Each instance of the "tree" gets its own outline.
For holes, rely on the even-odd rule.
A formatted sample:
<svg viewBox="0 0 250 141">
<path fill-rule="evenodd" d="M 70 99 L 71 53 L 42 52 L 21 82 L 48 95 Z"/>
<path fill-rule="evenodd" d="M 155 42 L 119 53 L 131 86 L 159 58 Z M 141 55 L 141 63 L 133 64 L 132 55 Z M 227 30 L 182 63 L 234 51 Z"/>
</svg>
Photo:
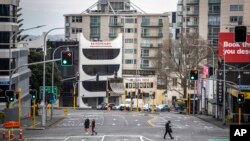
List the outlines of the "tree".
<svg viewBox="0 0 250 141">
<path fill-rule="evenodd" d="M 165 80 L 166 85 L 168 90 L 173 90 L 186 97 L 187 93 L 187 88 L 191 88 L 190 87 L 192 83 L 189 80 L 189 70 L 194 69 L 195 66 L 198 69 L 200 69 L 200 66 L 204 65 L 208 56 L 209 51 L 207 47 L 203 47 L 207 42 L 200 37 L 197 33 L 186 33 L 185 35 L 181 35 L 179 40 L 175 41 L 171 40 L 167 40 L 163 41 L 163 47 L 159 50 L 158 54 L 158 58 L 156 62 L 156 65 L 158 65 L 158 73 L 161 78 L 161 79 Z M 180 79 L 182 81 L 178 81 L 177 84 L 183 88 L 183 91 L 180 91 L 174 88 L 170 87 L 170 83 L 168 80 L 172 78 L 176 77 Z"/>
<path fill-rule="evenodd" d="M 32 75 L 30 79 L 31 90 L 32 89 L 40 90 L 39 89 L 39 87 L 43 85 L 43 80 L 42 82 L 43 74 L 43 64 L 39 64 L 37 65 L 33 65 L 29 67 L 31 69 Z M 43 61 L 43 53 L 42 51 L 36 52 L 35 50 L 31 50 L 30 52 L 29 59 L 28 58 L 29 63 L 39 62 Z M 58 86 L 59 89 L 61 85 L 61 81 L 60 80 L 62 79 L 60 70 L 59 69 L 57 63 L 55 63 L 55 67 L 54 70 L 56 75 L 54 77 L 54 86 Z M 45 74 L 47 79 L 46 80 L 46 86 L 51 86 L 51 82 L 52 66 L 52 62 L 48 63 L 46 63 L 46 69 Z"/>
</svg>

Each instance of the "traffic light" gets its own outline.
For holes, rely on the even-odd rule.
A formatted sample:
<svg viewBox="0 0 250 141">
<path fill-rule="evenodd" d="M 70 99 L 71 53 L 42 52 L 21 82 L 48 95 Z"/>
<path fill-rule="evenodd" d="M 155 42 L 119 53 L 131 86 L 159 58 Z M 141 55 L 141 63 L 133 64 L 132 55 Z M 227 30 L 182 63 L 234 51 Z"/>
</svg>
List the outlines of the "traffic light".
<svg viewBox="0 0 250 141">
<path fill-rule="evenodd" d="M 189 74 L 190 80 L 198 80 L 198 70 L 190 70 L 190 76 Z"/>
<path fill-rule="evenodd" d="M 37 91 L 34 89 L 32 89 L 30 90 L 31 100 L 36 100 L 37 98 Z"/>
<path fill-rule="evenodd" d="M 235 39 L 235 42 L 246 42 L 247 28 L 246 26 L 236 26 L 235 29 L 235 37 L 234 35 Z"/>
<path fill-rule="evenodd" d="M 245 100 L 244 95 L 245 94 L 240 94 L 242 93 L 238 94 L 237 100 L 238 104 L 240 104 L 244 103 Z"/>
<path fill-rule="evenodd" d="M 8 103 L 9 102 L 13 102 L 15 97 L 15 92 L 12 90 L 7 90 L 6 89 L 5 94 L 7 98 Z"/>
<path fill-rule="evenodd" d="M 61 54 L 61 65 L 64 66 L 72 66 L 73 64 L 73 52 L 71 51 L 62 51 Z"/>
</svg>

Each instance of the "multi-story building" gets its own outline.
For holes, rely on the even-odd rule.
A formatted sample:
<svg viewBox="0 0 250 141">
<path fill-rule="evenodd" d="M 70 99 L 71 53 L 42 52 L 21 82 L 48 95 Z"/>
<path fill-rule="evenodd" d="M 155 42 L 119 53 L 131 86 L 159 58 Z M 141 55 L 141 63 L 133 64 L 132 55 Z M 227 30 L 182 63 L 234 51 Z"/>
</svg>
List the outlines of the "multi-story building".
<svg viewBox="0 0 250 141">
<path fill-rule="evenodd" d="M 163 43 L 168 40 L 169 34 L 169 24 L 168 17 L 167 13 L 163 14 L 150 14 L 146 13 L 139 8 L 135 9 L 134 7 L 139 7 L 134 5 L 128 0 L 99 0 L 96 4 L 79 14 L 65 14 L 65 34 L 66 38 L 71 39 L 77 39 L 77 33 L 82 33 L 87 40 L 94 41 L 111 41 L 115 39 L 118 35 L 118 33 L 122 33 L 123 50 L 122 53 L 122 76 L 128 78 L 137 76 L 152 76 L 156 77 L 156 67 L 157 53 L 162 46 L 163 48 Z M 156 86 L 157 84 L 155 81 L 154 83 Z M 150 91 L 145 91 L 148 93 Z"/>
<path fill-rule="evenodd" d="M 199 34 L 203 39 L 208 40 L 208 46 L 214 50 L 214 55 L 211 54 L 208 58 L 208 64 L 212 64 L 212 58 L 217 62 L 217 52 L 219 46 L 224 46 L 219 39 L 219 33 L 228 32 L 234 32 L 235 26 L 240 25 L 248 26 L 250 23 L 250 17 L 249 12 L 250 1 L 244 0 L 179 0 L 177 6 L 177 15 L 182 19 L 178 24 L 181 29 L 183 33 L 195 32 Z M 226 105 L 227 106 L 223 107 L 220 99 L 218 103 L 218 97 L 221 97 L 221 95 L 216 94 L 216 88 L 214 88 L 215 83 L 208 82 L 206 88 L 211 89 L 209 93 L 206 98 L 204 92 L 202 92 L 200 98 L 202 99 L 202 103 L 204 103 L 200 108 L 208 107 L 212 107 L 211 105 L 206 106 L 205 104 L 213 104 L 218 106 L 213 106 L 213 110 L 209 109 L 205 109 L 217 117 L 218 115 L 221 119 L 223 116 L 223 108 L 227 107 L 230 112 L 234 113 L 237 111 L 234 105 L 235 103 L 236 97 L 229 97 L 232 95 L 225 95 L 230 98 L 234 102 L 226 101 Z M 249 86 L 250 82 L 248 81 L 243 84 L 240 80 L 244 81 L 244 77 L 238 78 L 241 76 L 246 75 L 247 68 L 249 61 L 242 62 L 240 61 L 232 62 L 228 62 L 224 54 L 224 59 L 221 55 L 220 59 L 224 60 L 226 65 L 233 66 L 238 71 L 240 70 L 236 68 L 243 68 L 246 70 L 240 69 L 243 73 L 237 72 L 238 73 L 230 72 L 226 72 L 226 80 L 233 82 L 238 85 L 245 85 Z M 245 109 L 244 112 L 249 113 L 249 109 Z M 223 33 L 223 37 L 222 41 L 227 36 Z M 219 69 L 223 70 L 223 67 L 218 66 L 218 70 Z M 249 105 L 249 100 L 245 103 Z M 227 71 L 228 67 L 227 66 L 225 71 Z M 212 93 L 213 96 L 208 96 Z M 234 33 L 228 33 L 232 35 Z M 221 52 L 218 56 L 222 54 Z M 215 75 L 212 77 L 215 78 Z"/>
<path fill-rule="evenodd" d="M 22 89 L 22 115 L 20 116 L 25 116 L 30 110 L 30 96 L 28 95 L 29 91 L 29 78 L 31 75 L 30 69 L 26 66 L 21 68 L 14 71 L 14 69 L 28 63 L 29 50 L 25 48 L 17 47 L 17 34 L 19 31 L 19 23 L 21 20 L 17 17 L 19 16 L 18 11 L 20 11 L 19 4 L 19 0 L 14 0 L 8 1 L 4 0 L 0 0 L 0 63 L 1 61 L 0 70 L 0 104 L 1 109 L 5 108 L 6 104 L 5 91 L 8 90 L 12 90 L 17 91 L 18 89 Z M 16 105 L 16 100 L 11 104 Z"/>
</svg>

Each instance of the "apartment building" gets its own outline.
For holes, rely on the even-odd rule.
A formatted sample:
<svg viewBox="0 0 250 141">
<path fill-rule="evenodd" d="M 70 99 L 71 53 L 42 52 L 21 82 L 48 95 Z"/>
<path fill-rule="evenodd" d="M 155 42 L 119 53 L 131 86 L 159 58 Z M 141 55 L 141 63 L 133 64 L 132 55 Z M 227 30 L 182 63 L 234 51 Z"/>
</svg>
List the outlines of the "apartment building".
<svg viewBox="0 0 250 141">
<path fill-rule="evenodd" d="M 235 26 L 239 25 L 243 25 L 248 27 L 250 23 L 250 14 L 249 16 L 250 8 L 250 1 L 246 0 L 179 0 L 177 6 L 177 14 L 181 20 L 178 24 L 183 33 L 195 32 L 200 34 L 203 39 L 208 40 L 208 46 L 214 50 L 214 58 L 213 57 L 212 52 L 208 60 L 208 64 L 212 64 L 212 59 L 216 59 L 215 60 L 215 64 L 217 64 L 217 52 L 219 46 L 223 46 L 219 39 L 219 32 L 234 32 Z M 209 86 L 203 88 L 211 89 L 212 97 L 202 91 L 199 97 L 202 99 L 202 103 L 212 104 L 217 104 L 220 106 L 213 106 L 213 112 L 209 109 L 205 109 L 217 117 L 217 116 L 222 117 L 223 110 L 221 105 L 217 98 L 222 96 L 218 96 L 213 85 L 214 83 L 209 84 L 208 82 Z M 231 72 L 227 73 L 226 80 L 231 81 L 239 85 L 249 85 L 250 83 L 249 81 L 245 83 L 240 83 L 238 76 L 239 74 L 242 76 L 247 74 L 244 70 L 240 70 L 243 72 Z M 227 62 L 227 59 L 225 59 L 226 65 L 233 66 L 237 71 L 237 68 L 242 68 L 242 66 L 248 66 L 249 62 L 243 62 L 239 61 L 233 62 Z M 226 106 L 230 108 L 230 112 L 236 112 L 235 107 L 236 106 L 232 106 L 232 102 L 226 101 Z M 230 95 L 225 96 L 229 97 L 235 101 L 236 97 Z M 201 104 L 200 109 L 205 107 L 205 104 Z M 218 65 L 218 70 L 223 71 Z M 249 109 L 243 111 L 249 113 Z M 242 77 L 239 79 L 243 81 L 244 77 Z M 247 67 L 243 67 L 247 71 Z M 204 83 L 203 79 L 200 83 Z M 249 105 L 249 101 L 245 103 Z M 211 105 L 206 106 L 208 107 L 212 107 Z"/>
<path fill-rule="evenodd" d="M 118 34 L 122 32 L 122 76 L 127 78 L 138 76 L 152 76 L 156 77 L 156 70 L 157 66 L 156 63 L 157 53 L 161 47 L 163 47 L 164 40 L 168 40 L 169 36 L 169 22 L 167 13 L 158 14 L 148 13 L 145 12 L 138 7 L 129 0 L 100 0 L 80 14 L 65 14 L 65 34 L 66 38 L 71 39 L 77 39 L 77 33 L 82 33 L 84 37 L 88 40 L 93 41 L 111 41 L 117 38 Z M 157 84 L 155 81 L 154 83 L 156 86 Z"/>
<path fill-rule="evenodd" d="M 19 17 L 20 15 L 19 0 L 14 0 L 8 1 L 4 0 L 0 0 L 0 63 L 1 61 L 0 70 L 0 108 L 2 109 L 6 108 L 6 104 L 5 91 L 8 90 L 12 90 L 16 91 L 21 88 L 22 92 L 22 115 L 20 116 L 25 116 L 30 110 L 30 104 L 29 85 L 29 78 L 31 75 L 30 69 L 26 66 L 21 68 L 14 71 L 17 67 L 28 63 L 29 50 L 25 48 L 17 47 L 17 43 L 19 39 L 18 36 L 20 26 L 20 22 L 22 21 Z M 17 101 L 12 102 L 13 106 L 17 105 Z"/>
</svg>

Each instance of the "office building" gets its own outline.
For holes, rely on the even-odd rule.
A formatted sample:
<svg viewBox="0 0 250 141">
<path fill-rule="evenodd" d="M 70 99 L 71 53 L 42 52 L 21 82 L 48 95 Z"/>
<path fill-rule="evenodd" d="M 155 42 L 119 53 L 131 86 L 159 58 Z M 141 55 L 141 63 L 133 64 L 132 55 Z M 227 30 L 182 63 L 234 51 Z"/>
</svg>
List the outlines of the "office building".
<svg viewBox="0 0 250 141">
<path fill-rule="evenodd" d="M 8 90 L 14 90 L 15 92 L 19 89 L 23 90 L 22 91 L 22 97 L 21 95 L 22 103 L 22 115 L 20 116 L 25 116 L 30 110 L 30 103 L 29 86 L 29 78 L 31 75 L 30 69 L 26 66 L 20 67 L 21 66 L 28 63 L 29 50 L 25 48 L 19 47 L 17 43 L 19 40 L 18 35 L 20 28 L 20 22 L 23 20 L 19 18 L 20 15 L 19 0 L 14 0 L 8 1 L 4 0 L 0 0 L 0 57 L 0 63 L 1 61 L 0 70 L 0 105 L 1 109 L 6 108 L 6 104 L 5 91 Z M 17 99 L 11 104 L 16 108 L 17 103 Z M 19 69 L 15 69 L 19 67 Z"/>
</svg>

